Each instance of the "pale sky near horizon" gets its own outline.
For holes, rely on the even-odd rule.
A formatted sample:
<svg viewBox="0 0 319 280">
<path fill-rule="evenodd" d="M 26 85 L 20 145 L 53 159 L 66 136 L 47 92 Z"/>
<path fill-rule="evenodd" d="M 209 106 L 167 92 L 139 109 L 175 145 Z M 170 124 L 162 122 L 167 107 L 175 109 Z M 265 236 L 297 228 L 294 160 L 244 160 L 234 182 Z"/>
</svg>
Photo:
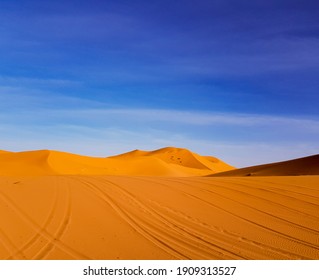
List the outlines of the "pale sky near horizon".
<svg viewBox="0 0 319 280">
<path fill-rule="evenodd" d="M 246 1 L 224 0 L 158 0 L 150 1 L 142 0 L 80 1 L 0 0 L 0 149 L 15 151 L 42 149 L 51 149 L 95 156 L 107 156 L 135 149 L 152 150 L 167 146 L 183 147 L 204 155 L 216 156 L 230 164 L 239 167 L 295 158 L 319 153 L 319 3 L 315 1 L 277 0 Z"/>
</svg>

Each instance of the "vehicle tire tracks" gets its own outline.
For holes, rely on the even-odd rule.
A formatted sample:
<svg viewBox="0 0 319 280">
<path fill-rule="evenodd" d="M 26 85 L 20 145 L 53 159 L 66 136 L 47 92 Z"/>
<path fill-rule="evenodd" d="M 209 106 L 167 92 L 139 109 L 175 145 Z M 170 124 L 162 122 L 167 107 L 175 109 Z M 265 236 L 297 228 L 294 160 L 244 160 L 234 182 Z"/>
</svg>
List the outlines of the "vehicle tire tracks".
<svg viewBox="0 0 319 280">
<path fill-rule="evenodd" d="M 263 243 L 261 243 L 257 241 L 250 240 L 241 236 L 235 235 L 232 234 L 234 239 L 235 238 L 236 238 L 236 242 L 241 241 L 247 242 L 252 245 L 259 246 L 257 247 L 262 247 L 263 250 L 267 250 L 272 252 L 276 251 L 276 253 L 286 258 L 288 257 L 290 258 L 301 259 L 305 257 L 303 256 L 273 247 Z M 272 229 L 269 228 L 254 222 L 225 209 L 214 204 L 199 197 L 184 191 L 178 188 L 177 189 L 177 190 L 184 193 L 184 195 L 188 196 L 196 200 L 198 200 L 218 210 L 226 213 L 240 220 L 271 232 L 272 233 L 273 233 Z M 181 182 L 177 180 L 172 180 L 175 182 L 186 185 L 192 187 L 193 187 L 193 185 L 189 185 L 183 182 Z M 168 179 L 166 178 L 162 180 L 165 180 L 172 181 L 171 177 Z M 172 185 L 167 185 L 165 186 L 172 189 Z M 223 230 L 224 231 L 222 232 L 227 234 L 227 231 Z M 151 182 L 156 183 L 158 182 L 153 182 L 151 179 Z M 143 180 L 145 180 L 144 177 Z"/>
<path fill-rule="evenodd" d="M 154 244 L 158 247 L 171 255 L 175 258 L 180 259 L 189 259 L 183 253 L 176 250 L 168 245 L 162 240 L 152 233 L 152 230 L 146 225 L 141 226 L 142 222 L 136 217 L 133 217 L 132 214 L 125 210 L 121 207 L 114 201 L 109 194 L 104 191 L 99 187 L 90 181 L 86 180 L 83 177 L 79 178 L 79 177 L 73 180 L 79 180 L 83 184 L 84 184 L 86 188 L 94 194 L 105 203 L 107 203 L 115 212 L 119 216 L 128 224 L 135 230 L 145 238 Z"/>
<path fill-rule="evenodd" d="M 130 199 L 151 218 L 153 223 L 155 227 L 160 228 L 166 229 L 166 235 L 172 236 L 170 238 L 175 240 L 175 244 L 181 246 L 185 250 L 189 251 L 191 255 L 195 255 L 200 252 L 203 254 L 198 257 L 211 258 L 211 255 L 217 255 L 221 258 L 231 259 L 238 258 L 242 258 L 242 256 L 237 255 L 235 253 L 217 245 L 207 240 L 209 240 L 206 235 L 206 240 L 197 230 L 193 230 L 177 220 L 165 215 L 157 210 L 153 206 L 147 205 L 123 187 L 122 186 L 104 178 L 102 179 L 109 184 L 111 184 L 125 196 Z"/>
<path fill-rule="evenodd" d="M 75 259 L 89 259 L 88 257 L 81 253 L 76 251 L 67 245 L 63 243 L 60 241 L 55 240 L 55 236 L 51 234 L 44 228 L 39 225 L 34 221 L 32 217 L 31 217 L 16 204 L 11 198 L 0 191 L 0 199 L 2 199 L 21 219 L 23 221 L 29 226 L 38 234 L 49 242 L 52 243 L 62 251 L 73 257 Z"/>
<path fill-rule="evenodd" d="M 195 195 L 191 194 L 188 193 L 188 195 L 203 202 L 229 214 L 241 220 L 253 225 L 257 227 L 265 230 L 269 232 L 269 233 L 276 234 L 292 242 L 317 250 L 319 249 L 319 247 L 313 244 L 303 240 L 294 237 L 274 229 L 260 223 L 251 220 L 236 214 L 230 211 L 218 206 Z M 229 200 L 238 204 L 242 204 L 237 201 L 229 198 L 220 194 L 215 192 L 210 192 L 224 199 Z M 176 180 L 174 180 L 170 178 L 169 181 L 179 182 L 177 183 L 183 184 L 189 187 L 194 187 L 194 186 L 188 183 L 183 182 Z M 305 256 L 293 253 L 296 257 L 303 259 L 305 258 Z M 242 205 L 249 208 L 252 208 L 252 210 L 257 210 L 247 205 Z"/>
</svg>

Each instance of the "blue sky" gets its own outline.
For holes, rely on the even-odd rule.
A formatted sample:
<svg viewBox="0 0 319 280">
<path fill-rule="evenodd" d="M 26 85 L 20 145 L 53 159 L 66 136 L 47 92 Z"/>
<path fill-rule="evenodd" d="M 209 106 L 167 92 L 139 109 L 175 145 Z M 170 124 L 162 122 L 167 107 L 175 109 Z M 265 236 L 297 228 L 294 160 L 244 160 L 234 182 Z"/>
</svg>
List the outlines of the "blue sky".
<svg viewBox="0 0 319 280">
<path fill-rule="evenodd" d="M 204 0 L 148 1 L 144 0 L 78 1 L 0 0 L 0 149 L 16 151 L 36 149 L 54 149 L 95 156 L 105 156 L 137 149 L 151 150 L 165 146 L 185 147 L 202 154 L 216 156 L 238 167 L 299 157 L 318 153 L 319 143 L 319 3 L 315 1 L 266 1 Z"/>
</svg>

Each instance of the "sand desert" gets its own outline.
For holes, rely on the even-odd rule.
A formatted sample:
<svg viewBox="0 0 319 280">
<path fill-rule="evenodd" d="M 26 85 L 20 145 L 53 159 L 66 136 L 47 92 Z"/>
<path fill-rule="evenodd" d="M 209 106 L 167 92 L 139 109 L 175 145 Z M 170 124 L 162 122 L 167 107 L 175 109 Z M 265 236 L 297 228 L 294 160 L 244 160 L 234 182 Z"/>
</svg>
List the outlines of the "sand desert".
<svg viewBox="0 0 319 280">
<path fill-rule="evenodd" d="M 47 150 L 20 152 L 0 151 L 0 259 L 53 259 L 57 260 L 80 259 L 130 260 L 139 259 L 165 260 L 174 259 L 215 259 L 222 260 L 249 259 L 253 260 L 266 259 L 319 259 L 319 155 L 283 162 L 242 169 L 237 169 L 214 157 L 202 156 L 185 149 L 169 147 L 150 152 L 137 150 L 117 156 L 97 158 Z"/>
</svg>

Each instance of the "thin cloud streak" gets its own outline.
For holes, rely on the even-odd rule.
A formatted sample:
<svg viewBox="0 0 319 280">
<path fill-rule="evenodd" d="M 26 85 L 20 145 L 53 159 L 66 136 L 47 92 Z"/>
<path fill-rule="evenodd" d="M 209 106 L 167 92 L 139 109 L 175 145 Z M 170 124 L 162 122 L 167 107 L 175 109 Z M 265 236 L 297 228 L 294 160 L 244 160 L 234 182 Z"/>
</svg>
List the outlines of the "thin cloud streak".
<svg viewBox="0 0 319 280">
<path fill-rule="evenodd" d="M 16 76 L 8 76 L 0 75 L 0 84 L 9 86 L 13 86 L 20 85 L 20 87 L 25 86 L 33 86 L 31 87 L 44 86 L 48 87 L 57 86 L 70 86 L 81 85 L 82 83 L 78 81 L 63 79 L 43 78 L 35 78 Z"/>
<path fill-rule="evenodd" d="M 0 119 L 13 123 L 21 121 L 37 122 L 37 120 L 55 120 L 62 123 L 77 122 L 85 121 L 99 124 L 111 119 L 116 123 L 116 121 L 140 122 L 147 123 L 155 122 L 183 124 L 201 127 L 210 126 L 227 126 L 250 127 L 269 127 L 278 126 L 302 129 L 309 132 L 319 132 L 319 119 L 312 117 L 283 116 L 273 115 L 226 112 L 190 111 L 170 109 L 146 108 L 116 108 L 115 104 L 75 97 L 46 93 L 40 90 L 30 94 L 23 93 L 23 88 L 7 86 L 2 86 L 0 89 L 7 93 L 0 95 L 0 108 L 3 113 L 0 112 Z M 10 110 L 11 114 L 6 113 Z"/>
<path fill-rule="evenodd" d="M 114 118 L 125 119 L 133 121 L 136 120 L 146 122 L 152 122 L 156 121 L 167 122 L 173 122 L 177 123 L 201 126 L 220 125 L 251 126 L 271 126 L 276 125 L 281 126 L 302 127 L 305 129 L 309 129 L 312 131 L 319 131 L 319 120 L 307 118 L 300 118 L 284 116 L 262 115 L 252 114 L 219 113 L 209 112 L 193 112 L 178 110 L 145 109 L 141 108 L 136 108 L 134 109 L 83 109 L 51 110 L 39 111 L 38 114 L 42 114 L 49 117 L 68 118 L 70 117 L 95 121 L 98 121 L 102 119 Z"/>
</svg>

